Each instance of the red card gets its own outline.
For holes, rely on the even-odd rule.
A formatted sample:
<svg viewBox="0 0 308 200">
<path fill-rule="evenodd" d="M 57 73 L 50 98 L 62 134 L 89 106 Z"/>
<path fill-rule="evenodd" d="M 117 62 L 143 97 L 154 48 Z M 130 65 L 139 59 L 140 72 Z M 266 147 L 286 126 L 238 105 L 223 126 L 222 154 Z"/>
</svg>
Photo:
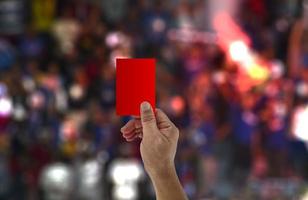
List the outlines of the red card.
<svg viewBox="0 0 308 200">
<path fill-rule="evenodd" d="M 133 115 L 140 116 L 140 104 L 144 101 L 148 101 L 152 106 L 155 110 L 155 104 L 156 100 L 155 95 L 155 70 L 156 60 L 148 58 L 132 59 L 122 58 L 116 60 L 116 113 L 123 116 L 128 115 Z"/>
</svg>

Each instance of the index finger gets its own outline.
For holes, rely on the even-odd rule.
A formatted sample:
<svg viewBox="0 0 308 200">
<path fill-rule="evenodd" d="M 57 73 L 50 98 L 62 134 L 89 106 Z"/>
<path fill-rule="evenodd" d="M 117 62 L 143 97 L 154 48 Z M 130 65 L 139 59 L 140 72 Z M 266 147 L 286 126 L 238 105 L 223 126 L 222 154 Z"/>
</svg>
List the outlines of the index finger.
<svg viewBox="0 0 308 200">
<path fill-rule="evenodd" d="M 173 123 L 165 113 L 160 109 L 156 109 L 155 112 L 156 110 L 156 116 L 157 124 L 164 123 L 169 123 L 170 125 L 174 125 Z"/>
<path fill-rule="evenodd" d="M 133 118 L 136 119 L 141 119 L 141 117 L 136 115 L 132 115 Z"/>
</svg>

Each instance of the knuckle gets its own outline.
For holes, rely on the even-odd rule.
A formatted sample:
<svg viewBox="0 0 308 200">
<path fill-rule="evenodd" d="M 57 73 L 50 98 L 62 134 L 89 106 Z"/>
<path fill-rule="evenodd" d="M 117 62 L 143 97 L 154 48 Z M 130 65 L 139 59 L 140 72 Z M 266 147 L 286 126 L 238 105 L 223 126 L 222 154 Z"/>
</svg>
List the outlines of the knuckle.
<svg viewBox="0 0 308 200">
<path fill-rule="evenodd" d="M 158 125 L 160 128 L 172 129 L 172 124 L 169 123 L 164 121 L 165 122 L 159 122 Z"/>
<path fill-rule="evenodd" d="M 156 108 L 156 112 L 161 112 L 163 111 L 159 108 Z"/>
<path fill-rule="evenodd" d="M 139 122 L 140 123 L 135 123 L 135 128 L 138 129 L 142 128 L 142 124 Z"/>
<path fill-rule="evenodd" d="M 145 123 L 147 122 L 151 122 L 156 119 L 154 117 L 151 112 L 152 111 L 147 111 L 143 113 L 142 121 Z"/>
<path fill-rule="evenodd" d="M 173 123 L 173 131 L 178 134 L 179 134 L 179 130 Z"/>
</svg>

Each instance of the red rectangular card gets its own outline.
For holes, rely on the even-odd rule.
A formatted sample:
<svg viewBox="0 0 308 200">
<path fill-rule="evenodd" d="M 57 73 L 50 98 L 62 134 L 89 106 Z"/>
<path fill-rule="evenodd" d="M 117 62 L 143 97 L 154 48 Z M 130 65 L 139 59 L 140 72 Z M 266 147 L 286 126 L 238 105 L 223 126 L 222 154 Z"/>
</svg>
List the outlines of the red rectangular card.
<svg viewBox="0 0 308 200">
<path fill-rule="evenodd" d="M 155 99 L 155 70 L 156 60 L 151 58 L 143 58 L 133 59 L 125 58 L 116 59 L 116 111 L 117 115 L 125 116 L 130 115 L 140 116 L 140 104 L 144 101 L 148 101 L 152 106 L 155 110 L 156 97 Z"/>
</svg>

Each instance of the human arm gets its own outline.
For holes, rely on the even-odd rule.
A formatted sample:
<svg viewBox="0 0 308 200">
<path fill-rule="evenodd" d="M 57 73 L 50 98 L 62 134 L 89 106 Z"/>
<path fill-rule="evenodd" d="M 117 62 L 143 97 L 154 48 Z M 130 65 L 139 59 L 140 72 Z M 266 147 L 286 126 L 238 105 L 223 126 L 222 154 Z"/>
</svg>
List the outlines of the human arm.
<svg viewBox="0 0 308 200">
<path fill-rule="evenodd" d="M 121 130 L 125 139 L 130 142 L 140 136 L 142 139 L 140 146 L 140 150 L 145 169 L 153 183 L 157 199 L 158 200 L 187 200 L 187 197 L 179 181 L 175 168 L 174 159 L 176 152 L 177 144 L 179 136 L 179 132 L 176 127 L 160 109 L 156 109 L 155 114 L 149 103 L 143 102 L 140 109 L 141 119 L 131 119 Z"/>
</svg>

